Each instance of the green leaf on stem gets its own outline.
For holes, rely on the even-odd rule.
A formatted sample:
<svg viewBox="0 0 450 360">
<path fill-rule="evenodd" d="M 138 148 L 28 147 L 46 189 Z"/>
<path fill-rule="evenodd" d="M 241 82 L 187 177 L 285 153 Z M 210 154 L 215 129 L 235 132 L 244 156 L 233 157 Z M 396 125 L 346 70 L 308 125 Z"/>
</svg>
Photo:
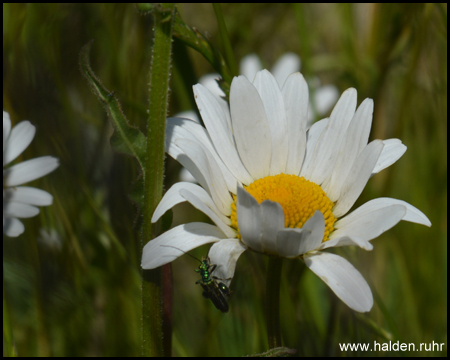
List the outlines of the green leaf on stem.
<svg viewBox="0 0 450 360">
<path fill-rule="evenodd" d="M 143 133 L 137 128 L 130 125 L 122 110 L 119 102 L 112 92 L 105 87 L 96 76 L 90 66 L 89 55 L 93 40 L 83 47 L 80 53 L 80 68 L 83 75 L 86 78 L 94 93 L 103 104 L 115 131 L 110 140 L 111 146 L 118 152 L 130 155 L 136 158 L 145 176 L 146 143 L 146 139 Z"/>
<path fill-rule="evenodd" d="M 185 24 L 178 13 L 176 13 L 173 32 L 173 36 L 181 41 L 188 46 L 202 54 L 205 58 L 222 77 L 223 79 L 220 84 L 227 97 L 229 96 L 229 91 L 232 79 L 232 75 L 227 63 L 215 44 L 209 39 L 195 28 L 191 28 Z"/>
</svg>

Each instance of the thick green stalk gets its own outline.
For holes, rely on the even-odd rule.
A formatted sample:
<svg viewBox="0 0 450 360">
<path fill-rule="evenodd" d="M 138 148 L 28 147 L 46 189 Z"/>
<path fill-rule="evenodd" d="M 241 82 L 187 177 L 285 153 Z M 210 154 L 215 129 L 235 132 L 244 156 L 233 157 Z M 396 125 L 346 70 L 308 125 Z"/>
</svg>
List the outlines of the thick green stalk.
<svg viewBox="0 0 450 360">
<path fill-rule="evenodd" d="M 280 327 L 279 308 L 280 288 L 282 264 L 282 259 L 275 257 L 269 257 L 268 269 L 267 270 L 266 293 L 266 317 L 268 340 L 269 349 L 281 347 L 281 334 Z"/>
<path fill-rule="evenodd" d="M 159 227 L 152 226 L 151 219 L 153 212 L 162 196 L 163 183 L 165 126 L 168 103 L 173 24 L 175 15 L 175 4 L 158 4 L 153 7 L 154 21 L 154 42 L 150 78 L 150 97 L 146 160 L 146 170 L 144 196 L 145 205 L 144 210 L 142 247 L 158 234 Z M 162 299 L 162 289 L 161 268 L 153 270 L 144 270 L 142 288 L 142 316 L 143 356 L 161 356 L 170 354 L 164 354 L 163 338 L 172 334 L 163 334 Z"/>
<path fill-rule="evenodd" d="M 231 73 L 233 77 L 239 75 L 237 66 L 231 44 L 226 26 L 222 12 L 221 7 L 219 3 L 213 3 L 213 7 L 215 12 L 220 34 L 225 52 L 225 54 Z"/>
</svg>

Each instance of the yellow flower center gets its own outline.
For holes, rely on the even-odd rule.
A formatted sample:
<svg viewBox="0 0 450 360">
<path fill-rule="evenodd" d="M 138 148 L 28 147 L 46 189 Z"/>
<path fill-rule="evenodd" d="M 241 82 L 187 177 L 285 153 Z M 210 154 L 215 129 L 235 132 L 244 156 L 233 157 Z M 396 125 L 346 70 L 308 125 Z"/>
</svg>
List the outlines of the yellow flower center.
<svg viewBox="0 0 450 360">
<path fill-rule="evenodd" d="M 265 200 L 270 200 L 279 203 L 283 210 L 285 218 L 285 227 L 296 228 L 301 228 L 310 217 L 312 217 L 316 210 L 320 210 L 324 216 L 325 220 L 325 230 L 323 242 L 327 241 L 330 233 L 334 230 L 333 226 L 336 220 L 332 212 L 332 208 L 334 205 L 327 196 L 320 186 L 304 178 L 293 175 L 279 174 L 281 175 L 269 176 L 257 180 L 245 188 L 260 204 Z M 238 237 L 241 238 L 238 226 L 236 208 L 236 196 L 234 196 L 231 215 L 232 226 L 238 231 Z"/>
</svg>

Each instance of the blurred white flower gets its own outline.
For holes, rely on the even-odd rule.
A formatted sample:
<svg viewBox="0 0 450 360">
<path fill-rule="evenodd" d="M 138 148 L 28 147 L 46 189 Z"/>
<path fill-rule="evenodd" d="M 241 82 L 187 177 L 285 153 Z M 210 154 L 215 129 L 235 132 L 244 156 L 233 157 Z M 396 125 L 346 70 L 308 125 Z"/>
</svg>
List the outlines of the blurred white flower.
<svg viewBox="0 0 450 360">
<path fill-rule="evenodd" d="M 62 247 L 62 240 L 58 233 L 55 229 L 51 228 L 50 229 L 40 228 L 39 233 L 39 235 L 37 239 L 38 241 L 49 249 L 57 251 L 60 251 Z"/>
<path fill-rule="evenodd" d="M 373 247 L 370 241 L 403 220 L 431 226 L 430 221 L 422 212 L 404 201 L 390 198 L 380 198 L 369 201 L 348 214 L 363 190 L 370 177 L 397 161 L 407 149 L 399 139 L 368 141 L 372 122 L 373 100 L 365 99 L 356 110 L 357 94 L 355 89 L 348 89 L 343 93 L 329 117 L 307 128 L 308 87 L 301 73 L 291 73 L 281 88 L 275 79 L 266 69 L 257 73 L 251 83 L 244 75 L 234 78 L 231 85 L 229 106 L 199 83 L 194 86 L 195 99 L 206 128 L 195 122 L 180 118 L 168 118 L 167 123 L 167 135 L 166 152 L 189 170 L 201 186 L 186 182 L 176 183 L 167 191 L 153 214 L 152 222 L 156 222 L 167 210 L 179 203 L 187 201 L 208 216 L 216 224 L 194 223 L 179 225 L 145 244 L 141 264 L 144 269 L 153 269 L 174 260 L 188 251 L 208 243 L 214 243 L 209 252 L 211 263 L 217 265 L 214 274 L 228 285 L 234 274 L 238 258 L 246 250 L 282 257 L 300 259 L 333 290 L 336 295 L 353 310 L 365 312 L 372 308 L 373 300 L 370 288 L 360 273 L 343 257 L 324 251 L 329 248 L 354 245 L 370 251 Z"/>
<path fill-rule="evenodd" d="M 11 129 L 11 121 L 8 113 L 3 110 L 3 233 L 11 237 L 16 237 L 24 232 L 24 225 L 18 218 L 27 218 L 35 216 L 39 213 L 39 208 L 35 206 L 47 206 L 52 204 L 53 200 L 52 195 L 42 190 L 36 188 L 24 186 L 19 186 L 44 176 L 54 170 L 59 166 L 59 162 L 57 158 L 49 156 L 45 156 L 25 161 L 7 168 L 4 167 L 14 160 L 26 149 L 33 139 L 35 134 L 35 127 L 28 121 L 21 122 Z"/>
</svg>

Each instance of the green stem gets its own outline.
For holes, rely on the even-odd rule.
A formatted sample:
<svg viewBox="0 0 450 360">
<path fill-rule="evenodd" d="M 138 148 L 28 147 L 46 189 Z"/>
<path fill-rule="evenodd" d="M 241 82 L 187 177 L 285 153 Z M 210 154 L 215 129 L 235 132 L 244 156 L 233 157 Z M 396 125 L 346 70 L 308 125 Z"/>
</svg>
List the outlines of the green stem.
<svg viewBox="0 0 450 360">
<path fill-rule="evenodd" d="M 4 270 L 3 271 L 3 329 L 4 349 L 6 356 L 11 357 L 17 357 L 17 352 L 15 347 L 12 328 L 9 316 L 9 310 L 7 304 L 5 293 L 5 289 Z"/>
<path fill-rule="evenodd" d="M 280 329 L 279 308 L 280 288 L 282 264 L 282 259 L 275 257 L 269 257 L 269 262 L 267 271 L 266 292 L 267 305 L 266 308 L 266 316 L 268 340 L 269 349 L 281 347 L 281 334 Z"/>
<path fill-rule="evenodd" d="M 154 19 L 154 42 L 150 78 L 150 99 L 146 159 L 146 170 L 144 196 L 145 205 L 144 210 L 142 247 L 159 233 L 160 226 L 152 226 L 151 219 L 153 212 L 162 196 L 164 168 L 164 148 L 166 116 L 168 104 L 173 24 L 175 16 L 175 4 L 156 4 L 153 9 Z M 144 356 L 164 356 L 163 338 L 171 336 L 171 334 L 163 334 L 162 289 L 161 268 L 151 270 L 144 270 L 142 286 L 142 340 Z"/>
<path fill-rule="evenodd" d="M 223 45 L 224 46 L 225 54 L 231 73 L 233 77 L 239 75 L 237 66 L 230 40 L 224 19 L 222 12 L 221 7 L 219 3 L 213 3 L 213 7 L 216 15 L 217 23 L 218 21 L 219 30 Z"/>
</svg>

